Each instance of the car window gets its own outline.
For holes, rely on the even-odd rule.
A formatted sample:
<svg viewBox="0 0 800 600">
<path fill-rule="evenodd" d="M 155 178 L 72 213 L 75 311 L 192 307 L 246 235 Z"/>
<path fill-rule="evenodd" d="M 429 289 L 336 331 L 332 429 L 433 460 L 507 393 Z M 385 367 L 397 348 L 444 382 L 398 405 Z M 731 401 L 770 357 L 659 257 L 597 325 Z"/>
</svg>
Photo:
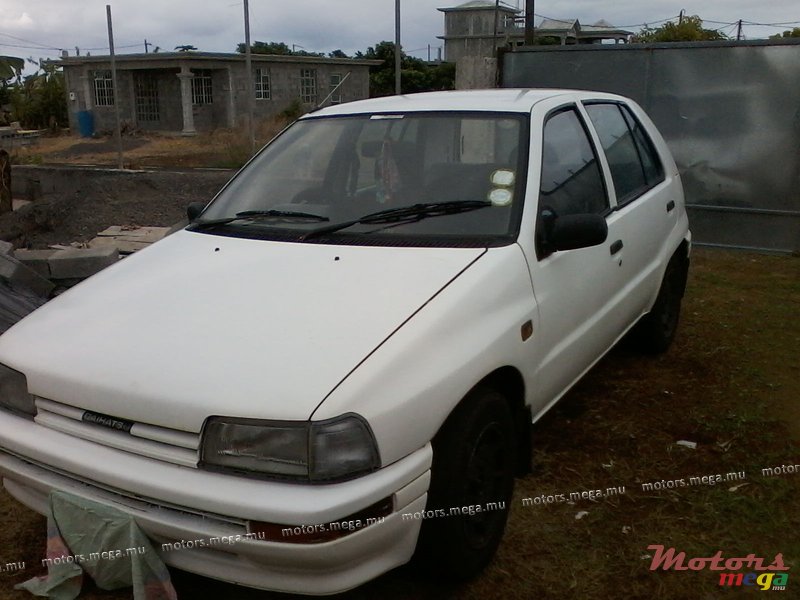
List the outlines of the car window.
<svg viewBox="0 0 800 600">
<path fill-rule="evenodd" d="M 615 188 L 618 204 L 624 204 L 639 196 L 648 186 L 643 164 L 640 158 L 640 152 L 634 139 L 633 134 L 617 104 L 590 104 L 585 107 L 600 139 L 601 144 L 606 154 Z"/>
<path fill-rule="evenodd" d="M 628 107 L 620 105 L 620 109 L 626 120 L 629 127 L 633 132 L 633 137 L 639 151 L 648 185 L 651 187 L 664 180 L 664 169 L 653 143 L 644 128 Z"/>
<path fill-rule="evenodd" d="M 571 214 L 603 213 L 610 207 L 598 161 L 582 121 L 574 107 L 558 112 L 549 117 L 544 127 L 543 138 L 543 151 L 539 206 L 540 210 L 550 209 L 560 216 Z"/>
<path fill-rule="evenodd" d="M 509 244 L 515 239 L 522 213 L 527 160 L 528 122 L 526 115 L 514 113 L 444 111 L 316 117 L 299 120 L 267 146 L 225 188 L 203 214 L 201 221 L 229 219 L 243 212 L 303 212 L 307 216 L 265 215 L 251 219 L 235 219 L 212 229 L 211 233 L 305 242 L 331 239 L 338 243 L 476 246 Z M 432 214 L 409 215 L 384 222 L 359 222 L 363 217 L 391 209 L 412 209 L 419 205 L 452 203 L 450 209 L 440 208 Z M 353 222 L 320 237 L 305 235 L 320 228 Z"/>
</svg>

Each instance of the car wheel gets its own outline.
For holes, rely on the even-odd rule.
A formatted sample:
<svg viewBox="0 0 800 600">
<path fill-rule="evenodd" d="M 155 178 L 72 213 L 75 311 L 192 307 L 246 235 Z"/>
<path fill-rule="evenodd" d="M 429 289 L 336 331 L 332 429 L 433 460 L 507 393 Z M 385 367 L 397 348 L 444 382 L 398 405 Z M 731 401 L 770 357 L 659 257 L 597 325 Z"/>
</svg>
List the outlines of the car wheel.
<svg viewBox="0 0 800 600">
<path fill-rule="evenodd" d="M 633 331 L 635 342 L 640 351 L 649 354 L 658 354 L 666 352 L 672 343 L 676 334 L 680 315 L 681 304 L 686 281 L 688 265 L 687 261 L 676 256 L 670 262 L 665 273 L 657 298 L 650 312 L 642 318 Z"/>
<path fill-rule="evenodd" d="M 433 456 L 432 477 L 426 510 L 414 561 L 428 573 L 451 579 L 464 579 L 476 574 L 490 562 L 503 536 L 514 484 L 515 430 L 510 407 L 504 396 L 491 388 L 476 388 L 453 412 L 433 441 Z"/>
</svg>

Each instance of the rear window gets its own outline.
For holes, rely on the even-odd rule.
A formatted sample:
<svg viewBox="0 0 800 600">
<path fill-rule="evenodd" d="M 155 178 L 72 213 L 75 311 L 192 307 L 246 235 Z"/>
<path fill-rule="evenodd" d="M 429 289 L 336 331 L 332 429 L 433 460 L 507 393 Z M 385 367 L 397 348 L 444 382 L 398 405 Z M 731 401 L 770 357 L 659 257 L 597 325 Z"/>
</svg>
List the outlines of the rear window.
<svg viewBox="0 0 800 600">
<path fill-rule="evenodd" d="M 634 200 L 664 179 L 663 168 L 652 142 L 642 126 L 626 106 L 615 103 L 591 103 L 585 107 L 597 132 L 608 161 L 619 205 L 624 205 Z"/>
</svg>

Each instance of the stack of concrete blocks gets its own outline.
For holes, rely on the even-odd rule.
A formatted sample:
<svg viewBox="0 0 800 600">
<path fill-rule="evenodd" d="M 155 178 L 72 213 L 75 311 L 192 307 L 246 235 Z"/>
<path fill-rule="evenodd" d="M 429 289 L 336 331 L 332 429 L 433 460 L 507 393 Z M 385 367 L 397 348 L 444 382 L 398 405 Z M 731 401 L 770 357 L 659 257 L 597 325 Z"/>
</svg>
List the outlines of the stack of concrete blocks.
<svg viewBox="0 0 800 600">
<path fill-rule="evenodd" d="M 47 299 L 55 286 L 48 278 L 43 276 L 38 272 L 25 265 L 13 255 L 13 245 L 8 242 L 0 241 L 0 277 L 13 284 L 19 285 L 29 289 L 39 295 Z"/>
<path fill-rule="evenodd" d="M 91 276 L 119 260 L 119 252 L 116 247 L 102 247 L 98 248 L 78 248 L 35 250 L 20 249 L 15 251 L 14 255 L 19 261 L 42 278 L 58 283 L 71 284 Z"/>
</svg>

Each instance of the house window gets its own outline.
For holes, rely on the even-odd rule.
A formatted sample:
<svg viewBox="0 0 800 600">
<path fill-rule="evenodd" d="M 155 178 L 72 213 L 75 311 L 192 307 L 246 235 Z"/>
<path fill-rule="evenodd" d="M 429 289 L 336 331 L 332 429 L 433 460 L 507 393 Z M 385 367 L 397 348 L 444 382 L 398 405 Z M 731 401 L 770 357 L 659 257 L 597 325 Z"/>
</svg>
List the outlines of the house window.
<svg viewBox="0 0 800 600">
<path fill-rule="evenodd" d="M 301 99 L 303 103 L 310 104 L 316 102 L 317 92 L 317 73 L 315 69 L 301 69 Z"/>
<path fill-rule="evenodd" d="M 93 71 L 94 94 L 96 106 L 114 106 L 114 96 L 112 75 L 110 70 Z"/>
<path fill-rule="evenodd" d="M 255 98 L 267 100 L 271 99 L 270 78 L 269 69 L 257 68 L 255 71 Z"/>
<path fill-rule="evenodd" d="M 192 102 L 196 105 L 200 105 L 211 104 L 213 100 L 212 95 L 212 72 L 209 70 L 192 70 L 193 74 L 192 83 Z"/>
<path fill-rule="evenodd" d="M 159 103 L 157 79 L 151 75 L 137 75 L 134 80 L 135 88 L 135 104 L 137 121 L 142 122 L 156 122 L 160 120 L 159 109 Z"/>
<path fill-rule="evenodd" d="M 340 85 L 342 79 L 342 75 L 337 73 L 330 75 L 330 93 L 332 94 L 330 98 L 330 104 L 340 104 L 342 101 L 341 87 L 336 87 Z"/>
</svg>

